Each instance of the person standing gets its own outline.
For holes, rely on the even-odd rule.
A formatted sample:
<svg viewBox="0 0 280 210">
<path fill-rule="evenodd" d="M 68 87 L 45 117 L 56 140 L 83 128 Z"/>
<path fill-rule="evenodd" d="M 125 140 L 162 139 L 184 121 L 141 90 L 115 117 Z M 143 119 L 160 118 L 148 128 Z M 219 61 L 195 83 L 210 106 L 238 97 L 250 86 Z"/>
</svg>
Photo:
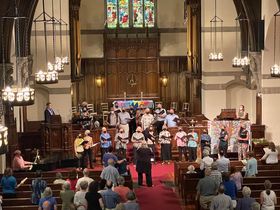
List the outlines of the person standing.
<svg viewBox="0 0 280 210">
<path fill-rule="evenodd" d="M 85 168 L 84 163 L 85 162 L 81 159 L 84 157 L 84 152 L 83 141 L 84 141 L 82 137 L 82 134 L 78 134 L 78 135 L 75 140 L 74 143 L 74 148 L 75 156 L 77 157 L 78 161 L 78 169 L 83 168 L 81 169 Z"/>
<path fill-rule="evenodd" d="M 169 131 L 168 132 L 167 127 L 168 126 L 164 125 L 162 126 L 162 130 L 159 135 L 159 142 L 161 146 L 161 157 L 163 162 L 161 163 L 163 164 L 165 163 L 170 164 L 170 160 L 172 159 L 171 155 L 171 135 Z"/>
<path fill-rule="evenodd" d="M 149 127 L 154 120 L 154 116 L 151 114 L 150 113 L 150 109 L 148 108 L 145 109 L 145 113 L 141 118 L 141 125 L 143 130 L 144 130 Z"/>
<path fill-rule="evenodd" d="M 194 130 L 193 128 L 189 134 L 188 132 L 188 139 L 187 148 L 188 146 L 189 155 L 188 160 L 191 162 L 196 161 L 197 157 L 197 147 L 198 135 Z"/>
<path fill-rule="evenodd" d="M 246 210 L 250 209 L 253 210 L 252 206 L 251 205 L 255 202 L 256 202 L 254 198 L 250 197 L 251 195 L 251 189 L 249 187 L 245 186 L 242 188 L 242 192 L 243 198 L 239 198 L 237 204 L 236 210 Z"/>
<path fill-rule="evenodd" d="M 202 132 L 200 144 L 201 144 L 201 154 L 203 154 L 204 149 L 210 150 L 209 151 L 210 153 L 211 147 L 211 138 L 206 129 L 203 129 L 203 132 Z"/>
<path fill-rule="evenodd" d="M 50 187 L 46 187 L 43 193 L 43 195 L 39 202 L 39 205 L 38 210 L 43 210 L 48 209 L 53 210 L 57 210 L 57 204 L 56 199 L 53 195 L 52 191 Z"/>
<path fill-rule="evenodd" d="M 154 111 L 155 115 L 156 124 L 157 132 L 158 136 L 162 130 L 165 120 L 165 118 L 167 114 L 166 110 L 163 107 L 162 109 L 162 105 L 160 102 L 157 106 L 156 110 Z"/>
<path fill-rule="evenodd" d="M 135 132 L 136 128 L 136 117 L 135 119 L 136 115 L 136 111 L 132 105 L 131 104 L 128 110 L 129 116 L 130 114 L 129 125 L 129 136 L 133 136 L 131 135 Z"/>
<path fill-rule="evenodd" d="M 115 112 L 114 107 L 111 107 L 111 110 L 108 117 L 109 128 L 116 128 L 117 124 L 118 124 L 118 115 L 116 111 Z"/>
<path fill-rule="evenodd" d="M 103 157 L 106 152 L 108 152 L 109 146 L 110 148 L 112 144 L 111 140 L 111 137 L 109 133 L 108 133 L 106 128 L 104 127 L 102 127 L 102 131 L 100 135 L 101 151 L 101 160 L 103 160 Z"/>
<path fill-rule="evenodd" d="M 221 151 L 222 150 L 225 157 L 227 156 L 228 144 L 228 132 L 226 131 L 226 127 L 223 125 L 222 124 L 219 138 L 220 142 L 219 140 L 219 151 Z"/>
<path fill-rule="evenodd" d="M 45 123 L 50 123 L 51 116 L 54 115 L 55 115 L 55 113 L 51 106 L 51 104 L 52 103 L 48 102 L 46 104 L 45 112 L 44 110 L 44 115 Z"/>
<path fill-rule="evenodd" d="M 46 181 L 42 179 L 42 173 L 40 171 L 36 171 L 36 178 L 32 180 L 31 185 L 32 192 L 31 199 L 32 204 L 34 204 L 38 205 L 41 198 L 41 196 L 47 186 L 47 182 Z"/>
<path fill-rule="evenodd" d="M 241 123 L 240 128 L 238 135 L 238 158 L 240 162 L 241 160 L 246 158 L 247 157 L 247 153 L 249 145 L 249 134 L 247 130 L 246 129 L 244 124 L 242 124 Z"/>
<path fill-rule="evenodd" d="M 88 192 L 86 193 L 85 198 L 87 202 L 87 210 L 100 210 L 104 209 L 104 203 L 101 195 L 98 191 L 99 189 L 99 185 L 98 181 L 93 181 L 95 182 L 91 182 L 88 188 Z"/>
<path fill-rule="evenodd" d="M 205 177 L 199 180 L 199 181 L 196 187 L 197 192 L 196 196 L 196 200 L 199 200 L 200 206 L 204 209 L 209 209 L 209 205 L 216 194 L 219 185 L 214 180 L 211 176 L 210 178 L 211 170 L 210 168 L 206 168 L 205 171 Z"/>
<path fill-rule="evenodd" d="M 108 166 L 107 166 L 103 169 L 101 173 L 100 178 L 105 179 L 108 181 L 112 181 L 115 187 L 116 185 L 117 187 L 117 178 L 119 177 L 119 173 L 117 169 L 116 169 L 114 165 L 115 165 L 115 163 L 113 159 L 109 159 L 108 162 Z"/>
<path fill-rule="evenodd" d="M 143 133 L 145 137 L 145 139 L 149 148 L 151 148 L 153 153 L 153 158 L 155 162 L 156 143 L 156 136 L 154 134 L 154 128 L 151 124 L 150 126 L 146 128 L 143 132 Z"/>
<path fill-rule="evenodd" d="M 271 189 L 272 185 L 270 181 L 269 180 L 265 180 L 264 184 L 265 190 L 261 192 L 260 197 L 261 209 L 264 210 L 274 210 L 277 203 L 277 197 L 274 191 L 272 190 Z"/>
<path fill-rule="evenodd" d="M 136 132 L 132 135 L 131 140 L 131 141 L 133 144 L 133 163 L 136 164 L 137 158 L 137 154 L 136 152 L 139 147 L 140 147 L 142 142 L 146 140 L 145 139 L 143 132 L 142 134 L 142 129 L 139 125 L 136 129 Z"/>
<path fill-rule="evenodd" d="M 123 108 L 122 107 L 122 111 L 118 113 L 118 120 L 119 128 L 122 128 L 127 135 L 129 136 L 129 123 L 131 119 L 131 117 L 129 113 Z"/>
<path fill-rule="evenodd" d="M 232 202 L 230 196 L 229 196 L 225 194 L 224 195 L 225 189 L 226 188 L 222 185 L 220 185 L 218 189 L 218 195 L 214 197 L 212 201 L 210 206 L 210 210 L 233 210 Z"/>
<path fill-rule="evenodd" d="M 116 133 L 115 138 L 115 146 L 117 154 L 122 154 L 123 157 L 126 158 L 126 154 L 127 144 L 129 143 L 129 139 L 127 133 L 126 135 L 123 128 L 120 128 L 118 133 Z"/>
<path fill-rule="evenodd" d="M 60 195 L 62 202 L 62 208 L 60 209 L 65 210 L 74 210 L 75 208 L 73 201 L 75 193 L 74 191 L 70 189 L 70 183 L 66 181 L 65 182 L 62 186 L 62 191 L 60 191 Z"/>
<path fill-rule="evenodd" d="M 137 149 L 137 157 L 136 170 L 138 174 L 138 185 L 141 186 L 143 185 L 143 173 L 145 174 L 146 178 L 146 183 L 148 187 L 152 187 L 152 183 L 151 168 L 151 158 L 153 157 L 153 153 L 151 149 L 151 148 L 148 147 L 146 141 L 143 141 L 140 148 Z"/>
<path fill-rule="evenodd" d="M 87 181 L 81 181 L 78 188 L 79 188 L 78 192 L 77 190 L 74 196 L 74 200 L 73 201 L 75 206 L 77 210 L 87 210 L 87 202 L 85 198 L 86 192 L 87 194 L 88 186 L 89 186 Z"/>
<path fill-rule="evenodd" d="M 257 165 L 257 161 L 254 157 L 254 156 L 253 152 L 249 152 L 248 155 L 249 159 L 246 164 L 246 169 L 245 176 L 248 177 L 252 177 L 256 176 L 257 173 L 258 175 Z"/>
<path fill-rule="evenodd" d="M 179 152 L 179 161 L 182 161 L 182 156 L 184 155 L 185 159 L 187 156 L 187 143 L 186 145 L 187 139 L 187 135 L 185 131 L 183 131 L 182 127 L 178 127 L 178 131 L 175 136 L 174 139 L 177 143 L 177 147 Z"/>
<path fill-rule="evenodd" d="M 226 173 L 229 172 L 230 166 L 230 160 L 224 156 L 223 150 L 221 150 L 219 154 L 220 155 L 219 159 L 216 160 L 217 165 L 218 169 L 221 173 L 226 172 Z"/>
<path fill-rule="evenodd" d="M 92 152 L 91 148 L 93 147 L 93 142 L 92 137 L 88 134 L 90 134 L 90 130 L 86 130 L 84 134 L 85 134 L 85 135 L 83 139 L 84 140 L 83 143 L 84 150 L 82 160 L 82 166 L 85 166 L 87 169 L 87 158 L 88 156 L 89 165 L 90 163 L 90 168 L 93 168 L 92 161 L 93 163 L 92 158 Z"/>
<path fill-rule="evenodd" d="M 245 106 L 244 105 L 240 105 L 239 108 L 238 112 L 237 113 L 237 118 L 241 120 L 248 120 L 248 113 L 245 112 Z"/>
<path fill-rule="evenodd" d="M 169 114 L 166 116 L 165 121 L 165 125 L 168 127 L 177 127 L 177 123 L 179 119 L 178 115 L 174 113 L 174 109 L 172 107 L 169 111 Z"/>
</svg>

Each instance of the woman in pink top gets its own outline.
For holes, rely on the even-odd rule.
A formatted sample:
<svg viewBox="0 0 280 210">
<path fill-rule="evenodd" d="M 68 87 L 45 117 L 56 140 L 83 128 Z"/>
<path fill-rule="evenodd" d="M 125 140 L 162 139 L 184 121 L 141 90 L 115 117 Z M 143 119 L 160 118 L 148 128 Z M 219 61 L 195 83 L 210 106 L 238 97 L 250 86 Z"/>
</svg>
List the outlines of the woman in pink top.
<svg viewBox="0 0 280 210">
<path fill-rule="evenodd" d="M 23 157 L 21 155 L 21 151 L 19 150 L 15 150 L 14 153 L 14 157 L 12 165 L 13 171 L 17 171 L 30 169 L 30 168 L 32 165 L 32 163 L 27 161 L 24 161 Z"/>
<path fill-rule="evenodd" d="M 230 180 L 234 181 L 236 185 L 237 189 L 237 190 L 241 190 L 243 181 L 243 179 L 242 175 L 240 171 L 237 171 L 236 167 L 234 166 L 232 166 L 231 169 L 230 176 Z"/>
<path fill-rule="evenodd" d="M 78 181 L 78 176 L 77 171 L 78 170 L 75 169 L 71 170 L 69 174 L 69 178 L 65 180 L 70 183 L 70 190 L 73 190 L 75 193 L 77 181 Z"/>
</svg>

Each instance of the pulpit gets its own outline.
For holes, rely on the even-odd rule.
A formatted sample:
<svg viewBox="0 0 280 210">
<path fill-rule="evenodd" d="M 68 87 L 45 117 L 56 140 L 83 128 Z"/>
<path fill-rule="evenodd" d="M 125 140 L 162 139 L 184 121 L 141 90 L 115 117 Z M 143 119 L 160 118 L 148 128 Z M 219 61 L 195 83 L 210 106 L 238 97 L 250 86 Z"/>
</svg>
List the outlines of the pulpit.
<svg viewBox="0 0 280 210">
<path fill-rule="evenodd" d="M 70 158 L 73 156 L 73 142 L 71 132 L 72 134 L 71 128 L 71 124 L 67 123 L 62 123 L 60 115 L 52 115 L 49 123 L 43 123 L 41 124 L 42 128 L 42 138 L 43 142 L 42 149 L 43 155 L 44 157 L 48 157 L 55 160 L 61 160 L 65 159 Z"/>
</svg>

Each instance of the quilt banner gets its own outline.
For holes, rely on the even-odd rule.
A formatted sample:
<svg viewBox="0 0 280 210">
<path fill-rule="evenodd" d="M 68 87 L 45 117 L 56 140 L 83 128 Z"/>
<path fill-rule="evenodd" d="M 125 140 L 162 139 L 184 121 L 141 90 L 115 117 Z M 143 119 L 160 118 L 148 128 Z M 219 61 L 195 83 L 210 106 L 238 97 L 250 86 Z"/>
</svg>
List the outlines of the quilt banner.
<svg viewBox="0 0 280 210">
<path fill-rule="evenodd" d="M 232 152 L 237 152 L 237 143 L 238 143 L 237 139 L 241 124 L 244 124 L 247 131 L 248 131 L 249 135 L 249 143 L 251 146 L 251 122 L 249 121 L 230 120 L 222 120 L 220 121 L 208 121 L 208 130 L 209 134 L 211 137 L 211 153 L 215 153 L 214 154 L 218 153 L 219 135 L 220 135 L 221 127 L 223 124 L 225 126 L 229 136 L 228 144 L 229 146 L 228 150 Z"/>
<path fill-rule="evenodd" d="M 119 107 L 120 108 L 130 108 L 128 107 L 133 106 L 135 110 L 136 109 L 141 106 L 144 108 L 149 108 L 153 109 L 154 108 L 154 104 L 153 100 L 125 100 L 121 101 L 114 101 L 113 103 L 114 105 Z"/>
</svg>

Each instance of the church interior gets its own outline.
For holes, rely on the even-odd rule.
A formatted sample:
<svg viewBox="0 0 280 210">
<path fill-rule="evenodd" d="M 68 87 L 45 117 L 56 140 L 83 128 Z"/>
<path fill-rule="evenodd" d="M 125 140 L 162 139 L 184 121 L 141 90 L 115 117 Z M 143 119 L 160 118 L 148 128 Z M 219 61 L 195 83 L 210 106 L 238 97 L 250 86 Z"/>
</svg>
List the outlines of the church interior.
<svg viewBox="0 0 280 210">
<path fill-rule="evenodd" d="M 228 147 L 223 151 L 230 161 L 230 165 L 241 171 L 247 166 L 242 160 L 251 152 L 257 160 L 259 173 L 252 178 L 244 176 L 242 186 L 249 186 L 251 190 L 251 197 L 264 206 L 263 200 L 260 196 L 264 181 L 269 179 L 277 199 L 280 203 L 280 164 L 270 165 L 260 160 L 272 142 L 278 151 L 280 143 L 279 115 L 280 98 L 280 0 L 28 0 L 2 0 L 0 10 L 0 85 L 1 89 L 0 110 L 0 163 L 1 177 L 5 176 L 4 170 L 13 166 L 16 153 L 20 152 L 25 161 L 30 161 L 31 169 L 13 173 L 18 183 L 27 178 L 17 189 L 16 197 L 10 198 L 0 197 L 3 209 L 38 209 L 38 205 L 30 203 L 30 186 L 37 170 L 41 171 L 57 200 L 57 209 L 68 209 L 63 207 L 59 192 L 62 187 L 52 184 L 57 172 L 61 172 L 65 179 L 72 168 L 80 168 L 76 140 L 85 136 L 90 136 L 92 143 L 89 147 L 89 164 L 81 168 L 89 168 L 91 178 L 98 181 L 104 166 L 103 157 L 108 150 L 103 141 L 104 128 L 110 137 L 110 145 L 116 153 L 121 148 L 117 136 L 122 128 L 127 135 L 127 142 L 123 150 L 129 174 L 125 176 L 125 185 L 133 189 L 142 210 L 159 209 L 209 209 L 211 204 L 204 208 L 196 198 L 197 184 L 207 174 L 205 168 L 201 177 L 201 164 L 205 156 L 201 135 L 208 133 L 209 139 L 209 155 L 215 160 L 220 158 L 221 141 L 225 139 Z M 151 167 L 153 184 L 151 189 L 139 186 L 139 174 L 136 156 L 137 150 L 133 137 L 139 128 L 142 132 L 150 127 L 155 130 L 152 152 Z M 162 139 L 170 138 L 170 157 L 165 165 L 165 150 L 161 138 L 162 129 L 166 125 L 169 136 Z M 240 130 L 243 126 L 247 129 L 245 157 L 240 158 L 241 150 Z M 178 144 L 177 133 L 180 127 L 186 134 L 185 150 L 181 151 Z M 186 174 L 191 165 L 200 177 Z M 195 155 L 191 149 L 190 139 L 195 139 Z M 140 118 L 150 113 L 151 119 L 146 121 Z M 241 199 L 243 191 L 239 189 L 236 197 Z M 223 126 L 226 131 L 225 138 L 221 137 Z M 280 209 L 280 205 L 275 202 L 275 209 Z M 81 143 L 83 149 L 82 160 L 86 149 Z M 157 203 L 153 201 L 162 199 L 163 203 Z M 78 170 L 78 176 L 82 177 L 82 171 Z"/>
</svg>

